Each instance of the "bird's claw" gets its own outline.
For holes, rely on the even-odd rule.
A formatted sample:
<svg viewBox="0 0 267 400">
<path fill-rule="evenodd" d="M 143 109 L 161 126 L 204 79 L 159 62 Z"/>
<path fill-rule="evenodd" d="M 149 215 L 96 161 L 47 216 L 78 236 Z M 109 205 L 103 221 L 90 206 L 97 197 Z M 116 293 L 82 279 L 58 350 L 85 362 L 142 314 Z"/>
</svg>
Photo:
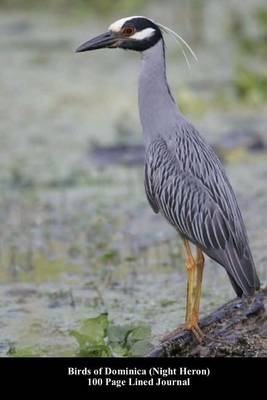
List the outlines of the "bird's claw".
<svg viewBox="0 0 267 400">
<path fill-rule="evenodd" d="M 201 329 L 200 328 L 198 324 L 195 325 L 190 328 L 190 329 L 192 333 L 198 342 L 201 343 L 203 340 L 205 336 Z"/>
</svg>

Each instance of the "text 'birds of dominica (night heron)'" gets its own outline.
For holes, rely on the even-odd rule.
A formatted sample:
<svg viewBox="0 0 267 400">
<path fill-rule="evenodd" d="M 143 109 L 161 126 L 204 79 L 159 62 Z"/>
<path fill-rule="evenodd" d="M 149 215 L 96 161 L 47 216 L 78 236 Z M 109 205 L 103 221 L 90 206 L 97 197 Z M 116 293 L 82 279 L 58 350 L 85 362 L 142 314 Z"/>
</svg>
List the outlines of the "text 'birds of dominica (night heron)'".
<svg viewBox="0 0 267 400">
<path fill-rule="evenodd" d="M 103 48 L 119 48 L 139 51 L 142 55 L 142 61 L 139 82 L 139 110 L 145 142 L 145 190 L 150 204 L 155 213 L 161 213 L 181 236 L 185 255 L 188 278 L 187 287 L 186 328 L 192 331 L 199 342 L 204 336 L 198 324 L 203 268 L 204 264 L 204 253 L 224 267 L 238 296 L 252 296 L 260 285 L 255 268 L 248 241 L 246 230 L 236 198 L 222 165 L 212 148 L 206 143 L 191 123 L 182 115 L 173 98 L 166 77 L 164 32 L 170 29 L 145 17 L 135 16 L 121 19 L 110 25 L 108 31 L 82 44 L 76 51 L 81 52 Z M 196 256 L 192 255 L 189 242 L 196 246 Z M 177 35 L 184 43 L 183 39 Z"/>
</svg>

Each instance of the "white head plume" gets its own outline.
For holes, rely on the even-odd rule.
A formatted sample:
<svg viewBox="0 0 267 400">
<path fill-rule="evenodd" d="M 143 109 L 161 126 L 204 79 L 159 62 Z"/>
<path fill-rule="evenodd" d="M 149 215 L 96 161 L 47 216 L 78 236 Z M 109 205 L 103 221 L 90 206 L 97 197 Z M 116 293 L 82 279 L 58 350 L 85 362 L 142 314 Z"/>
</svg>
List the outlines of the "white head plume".
<svg viewBox="0 0 267 400">
<path fill-rule="evenodd" d="M 188 43 L 177 33 L 171 29 L 159 23 L 156 24 L 165 32 L 171 35 L 178 44 L 181 49 L 184 56 L 189 69 L 191 69 L 191 65 L 185 51 L 183 47 L 183 45 L 187 48 L 192 56 L 197 63 L 198 61 L 198 59 L 196 55 Z"/>
</svg>

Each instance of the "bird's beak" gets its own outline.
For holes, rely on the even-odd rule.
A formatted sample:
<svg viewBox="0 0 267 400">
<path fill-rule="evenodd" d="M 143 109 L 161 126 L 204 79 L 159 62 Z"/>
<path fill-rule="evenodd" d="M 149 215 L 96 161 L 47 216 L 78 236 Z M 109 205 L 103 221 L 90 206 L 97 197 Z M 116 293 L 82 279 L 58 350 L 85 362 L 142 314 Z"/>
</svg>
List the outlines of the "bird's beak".
<svg viewBox="0 0 267 400">
<path fill-rule="evenodd" d="M 102 48 L 117 47 L 118 39 L 119 39 L 117 35 L 115 35 L 112 31 L 108 31 L 108 32 L 103 33 L 85 42 L 79 46 L 76 50 L 76 52 L 82 52 L 99 49 Z"/>
</svg>

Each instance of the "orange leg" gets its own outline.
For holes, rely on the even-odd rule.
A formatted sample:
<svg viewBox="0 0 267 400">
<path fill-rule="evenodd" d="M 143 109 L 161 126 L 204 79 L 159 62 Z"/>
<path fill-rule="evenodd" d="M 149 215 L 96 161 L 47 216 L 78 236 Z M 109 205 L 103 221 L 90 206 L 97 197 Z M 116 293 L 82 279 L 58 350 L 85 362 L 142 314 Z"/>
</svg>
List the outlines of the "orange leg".
<svg viewBox="0 0 267 400">
<path fill-rule="evenodd" d="M 187 329 L 191 330 L 194 335 L 199 342 L 201 342 L 204 336 L 201 330 L 198 325 L 201 288 L 203 271 L 204 263 L 204 258 L 201 250 L 197 247 L 197 257 L 196 262 L 192 255 L 189 243 L 187 240 L 183 240 L 183 245 L 186 261 L 186 265 L 188 277 L 187 286 L 186 318 L 185 323 Z M 196 286 L 193 285 L 196 279 Z"/>
<path fill-rule="evenodd" d="M 198 321 L 199 317 L 200 300 L 201 294 L 202 280 L 203 276 L 204 262 L 205 261 L 204 256 L 200 248 L 197 247 L 196 268 L 197 273 L 196 280 L 195 297 L 193 310 L 196 315 Z"/>
<path fill-rule="evenodd" d="M 189 242 L 187 240 L 183 240 L 183 244 L 184 252 L 186 260 L 187 276 L 188 274 L 187 285 L 187 292 L 186 313 L 186 324 L 189 319 L 191 312 L 192 314 L 193 302 L 194 281 L 195 262 L 190 250 Z"/>
</svg>

